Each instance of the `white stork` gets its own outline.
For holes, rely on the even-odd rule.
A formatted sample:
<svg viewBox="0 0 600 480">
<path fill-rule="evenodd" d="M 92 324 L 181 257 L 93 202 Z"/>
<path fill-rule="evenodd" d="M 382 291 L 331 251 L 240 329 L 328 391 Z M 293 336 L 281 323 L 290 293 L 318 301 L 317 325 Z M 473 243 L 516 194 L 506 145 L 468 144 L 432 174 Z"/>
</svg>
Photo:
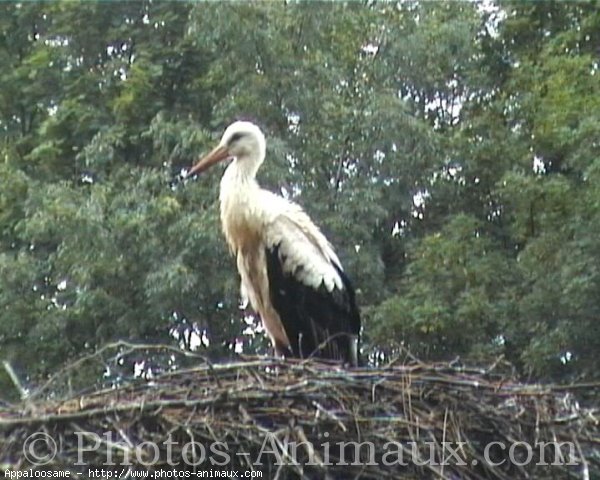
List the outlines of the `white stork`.
<svg viewBox="0 0 600 480">
<path fill-rule="evenodd" d="M 220 213 L 223 231 L 232 253 L 237 259 L 237 266 L 241 279 L 242 296 L 247 298 L 260 317 L 278 355 L 304 358 L 315 357 L 340 360 L 353 365 L 358 365 L 358 344 L 360 321 L 353 288 L 332 246 L 300 206 L 258 186 L 255 176 L 265 157 L 266 143 L 264 135 L 257 126 L 249 122 L 237 121 L 227 128 L 219 144 L 190 169 L 187 176 L 202 172 L 221 160 L 232 159 L 223 176 L 220 185 Z"/>
</svg>

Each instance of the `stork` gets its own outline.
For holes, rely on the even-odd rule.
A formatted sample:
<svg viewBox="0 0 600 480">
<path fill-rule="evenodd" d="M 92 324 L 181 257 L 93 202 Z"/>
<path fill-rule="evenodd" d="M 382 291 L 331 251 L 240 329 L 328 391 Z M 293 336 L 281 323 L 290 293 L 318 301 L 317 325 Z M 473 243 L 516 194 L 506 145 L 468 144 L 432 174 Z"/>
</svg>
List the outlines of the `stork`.
<svg viewBox="0 0 600 480">
<path fill-rule="evenodd" d="M 237 120 L 226 129 L 218 145 L 192 167 L 187 176 L 203 172 L 220 161 L 231 160 L 220 182 L 220 214 L 223 232 L 231 252 L 236 258 L 241 281 L 242 296 L 248 299 L 261 320 L 277 354 L 302 358 L 315 357 L 340 360 L 355 367 L 358 363 L 358 342 L 360 330 L 360 316 L 356 305 L 354 289 L 330 243 L 299 205 L 260 187 L 254 178 L 266 155 L 266 139 L 256 124 Z"/>
</svg>

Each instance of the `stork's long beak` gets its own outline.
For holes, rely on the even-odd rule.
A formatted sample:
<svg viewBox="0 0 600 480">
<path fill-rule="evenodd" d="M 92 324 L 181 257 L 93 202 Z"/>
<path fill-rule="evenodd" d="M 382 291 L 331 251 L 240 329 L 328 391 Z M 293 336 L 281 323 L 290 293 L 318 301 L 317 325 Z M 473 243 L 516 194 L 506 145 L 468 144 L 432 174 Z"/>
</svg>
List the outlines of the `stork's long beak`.
<svg viewBox="0 0 600 480">
<path fill-rule="evenodd" d="M 199 160 L 191 169 L 186 175 L 189 176 L 200 173 L 206 170 L 216 163 L 225 159 L 230 156 L 228 149 L 224 146 L 219 145 L 204 157 Z"/>
</svg>

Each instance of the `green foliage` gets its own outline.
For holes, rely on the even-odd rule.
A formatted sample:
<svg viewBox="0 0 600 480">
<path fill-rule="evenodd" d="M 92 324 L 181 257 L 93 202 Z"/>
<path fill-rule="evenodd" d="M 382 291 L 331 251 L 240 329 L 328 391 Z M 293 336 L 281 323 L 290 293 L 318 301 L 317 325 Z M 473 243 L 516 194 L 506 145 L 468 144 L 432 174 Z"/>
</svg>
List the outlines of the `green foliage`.
<svg viewBox="0 0 600 480">
<path fill-rule="evenodd" d="M 600 313 L 600 203 L 598 43 L 599 22 L 594 3 L 513 2 L 484 8 L 475 3 L 213 4 L 142 2 L 117 2 L 110 7 L 94 2 L 3 3 L 0 11 L 0 143 L 0 359 L 10 361 L 27 381 L 37 382 L 65 361 L 117 339 L 170 343 L 220 359 L 236 351 L 266 352 L 266 340 L 247 328 L 249 319 L 238 307 L 238 279 L 219 232 L 217 200 L 219 169 L 193 182 L 174 182 L 175 175 L 211 146 L 226 124 L 238 117 L 255 119 L 266 131 L 270 148 L 260 182 L 300 202 L 332 240 L 356 286 L 365 321 L 365 352 L 384 362 L 402 342 L 423 359 L 464 357 L 485 363 L 502 354 L 525 374 L 562 379 L 597 376 L 595 357 L 600 341 L 595 324 Z M 131 375 L 135 361 L 155 370 L 174 368 L 166 359 L 124 359 L 121 372 L 79 372 L 76 381 Z"/>
<path fill-rule="evenodd" d="M 416 245 L 399 292 L 385 301 L 375 312 L 368 325 L 382 347 L 393 349 L 396 338 L 389 336 L 389 328 L 401 332 L 400 336 L 410 350 L 419 356 L 430 358 L 447 358 L 452 355 L 466 355 L 484 349 L 489 355 L 503 333 L 503 329 L 499 322 L 506 301 L 504 289 L 515 281 L 512 263 L 484 232 L 484 225 L 472 217 L 459 213 L 439 232 L 425 237 Z"/>
<path fill-rule="evenodd" d="M 599 344 L 594 328 L 598 312 L 598 287 L 595 263 L 598 218 L 594 217 L 597 189 L 592 179 L 598 156 L 598 65 L 589 43 L 598 36 L 591 26 L 598 23 L 592 4 L 518 3 L 507 4 L 501 19 L 487 38 L 480 33 L 479 40 L 468 44 L 483 49 L 476 57 L 483 71 L 500 73 L 486 78 L 471 74 L 461 81 L 475 92 L 462 105 L 460 122 L 444 136 L 445 157 L 417 211 L 426 233 L 411 243 L 409 262 L 396 293 L 369 312 L 369 325 L 374 342 L 391 354 L 401 341 L 420 355 L 446 358 L 456 355 L 485 358 L 503 354 L 524 373 L 564 379 L 597 375 L 594 356 Z M 400 332 L 390 336 L 390 327 Z"/>
</svg>

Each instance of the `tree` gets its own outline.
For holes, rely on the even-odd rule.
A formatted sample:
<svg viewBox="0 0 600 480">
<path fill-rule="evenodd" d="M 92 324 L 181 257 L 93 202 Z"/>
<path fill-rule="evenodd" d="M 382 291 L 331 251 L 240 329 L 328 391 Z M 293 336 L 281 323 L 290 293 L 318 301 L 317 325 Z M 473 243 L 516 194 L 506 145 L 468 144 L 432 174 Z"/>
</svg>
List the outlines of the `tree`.
<svg viewBox="0 0 600 480">
<path fill-rule="evenodd" d="M 116 339 L 168 343 L 221 360 L 237 352 L 265 352 L 268 344 L 256 330 L 256 320 L 238 307 L 238 279 L 217 227 L 217 171 L 193 182 L 177 182 L 176 175 L 211 145 L 229 122 L 240 117 L 255 119 L 267 133 L 270 151 L 260 182 L 302 204 L 334 242 L 356 286 L 365 321 L 364 350 L 375 362 L 389 358 L 402 341 L 425 359 L 464 357 L 483 362 L 503 354 L 524 373 L 560 379 L 593 375 L 594 355 L 600 340 L 593 327 L 598 314 L 598 209 L 596 181 L 598 166 L 598 17 L 593 3 L 515 3 L 484 6 L 472 3 L 322 4 L 170 4 L 146 1 L 116 3 L 110 10 L 98 3 L 11 3 L 0 5 L 0 118 L 2 187 L 0 191 L 0 353 L 28 380 L 37 381 L 66 361 Z M 147 359 L 125 357 L 105 371 L 79 372 L 82 381 L 107 375 L 109 382 L 132 374 L 135 363 L 155 372 L 179 366 L 149 353 Z"/>
</svg>

